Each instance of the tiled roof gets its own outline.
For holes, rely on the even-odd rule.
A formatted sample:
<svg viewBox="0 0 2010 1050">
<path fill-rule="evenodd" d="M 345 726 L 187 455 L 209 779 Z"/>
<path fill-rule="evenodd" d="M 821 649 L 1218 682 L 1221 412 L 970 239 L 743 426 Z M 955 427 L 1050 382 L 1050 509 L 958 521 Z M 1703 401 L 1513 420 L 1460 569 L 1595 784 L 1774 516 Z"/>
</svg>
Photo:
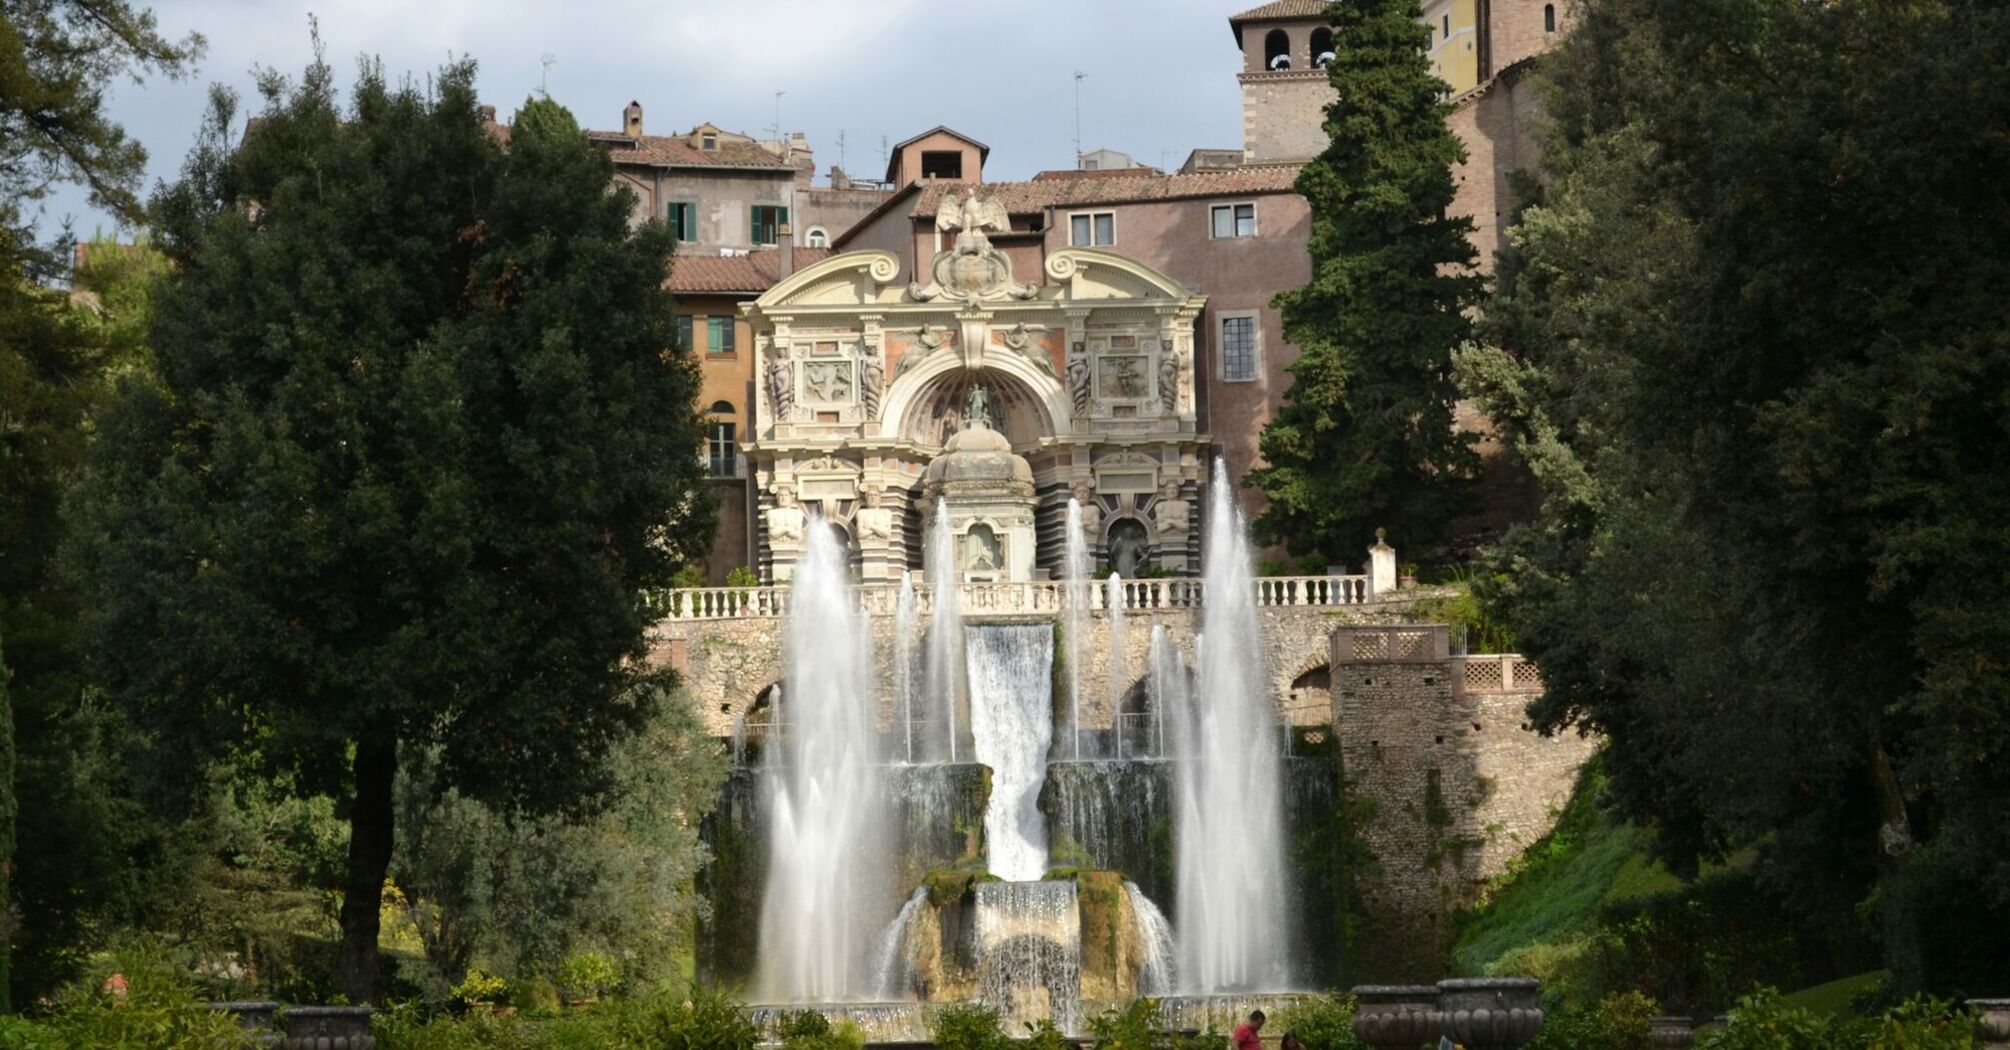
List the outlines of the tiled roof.
<svg viewBox="0 0 2010 1050">
<path fill-rule="evenodd" d="M 1035 213 L 1049 208 L 1193 198 L 1292 192 L 1299 169 L 1298 165 L 1256 165 L 1224 170 L 1177 174 L 1135 176 L 1126 178 L 1038 179 L 1022 182 L 996 182 L 979 184 L 979 199 L 995 199 L 1013 214 Z M 910 214 L 917 217 L 935 215 L 945 194 L 962 194 L 969 184 L 945 182 L 922 183 Z"/>
<path fill-rule="evenodd" d="M 1051 169 L 1038 172 L 1033 178 L 1037 181 L 1064 179 L 1103 178 L 1130 178 L 1163 174 L 1158 169 L 1147 166 L 1141 166 L 1133 168 L 1084 169 Z"/>
<path fill-rule="evenodd" d="M 679 255 L 675 257 L 665 287 L 674 293 L 693 294 L 760 293 L 767 290 L 779 281 L 780 252 L 776 250 L 759 250 L 740 256 Z M 827 248 L 794 247 L 792 262 L 798 271 L 830 257 L 832 250 Z"/>
<path fill-rule="evenodd" d="M 588 131 L 589 138 L 608 147 L 611 155 L 617 164 L 677 167 L 759 168 L 793 172 L 794 168 L 788 161 L 756 143 L 731 141 L 722 137 L 715 150 L 704 150 L 694 146 L 683 136 L 644 136 L 636 140 L 619 131 Z"/>
<path fill-rule="evenodd" d="M 1229 18 L 1231 25 L 1235 26 L 1252 21 L 1273 21 L 1322 17 L 1328 5 L 1326 0 L 1276 0 L 1242 12 Z"/>
</svg>

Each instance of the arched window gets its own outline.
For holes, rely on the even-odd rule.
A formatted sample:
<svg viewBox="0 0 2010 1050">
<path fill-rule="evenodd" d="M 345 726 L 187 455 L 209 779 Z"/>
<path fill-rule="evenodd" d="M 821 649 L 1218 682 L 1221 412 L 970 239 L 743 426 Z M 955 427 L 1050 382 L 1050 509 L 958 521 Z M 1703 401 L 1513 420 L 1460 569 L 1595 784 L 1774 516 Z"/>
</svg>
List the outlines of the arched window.
<svg viewBox="0 0 2010 1050">
<path fill-rule="evenodd" d="M 710 410 L 714 418 L 707 423 L 706 462 L 708 474 L 715 477 L 738 477 L 740 472 L 738 464 L 736 424 L 730 417 L 736 413 L 734 407 L 729 401 L 714 402 Z"/>
<path fill-rule="evenodd" d="M 1332 34 L 1329 28 L 1321 27 L 1313 31 L 1310 50 L 1313 68 L 1325 69 L 1335 56 Z"/>
<path fill-rule="evenodd" d="M 805 240 L 806 246 L 814 248 L 823 248 L 828 246 L 828 233 L 823 227 L 812 227 L 807 231 Z"/>
<path fill-rule="evenodd" d="M 1265 68 L 1272 71 L 1287 70 L 1291 68 L 1291 62 L 1289 42 L 1286 32 L 1281 29 L 1274 29 L 1268 33 L 1265 39 Z"/>
<path fill-rule="evenodd" d="M 1556 16 L 1555 5 L 1551 3 L 1544 6 L 1544 33 L 1554 33 L 1556 29 Z"/>
</svg>

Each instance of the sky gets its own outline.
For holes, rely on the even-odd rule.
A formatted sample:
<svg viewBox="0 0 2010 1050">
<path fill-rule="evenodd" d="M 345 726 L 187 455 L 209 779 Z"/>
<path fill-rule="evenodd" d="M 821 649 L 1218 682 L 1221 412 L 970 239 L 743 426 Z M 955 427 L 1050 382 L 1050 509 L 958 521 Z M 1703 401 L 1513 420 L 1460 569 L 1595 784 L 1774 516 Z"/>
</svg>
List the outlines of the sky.
<svg viewBox="0 0 2010 1050">
<path fill-rule="evenodd" d="M 380 57 L 388 73 L 425 75 L 455 55 L 477 59 L 481 97 L 506 115 L 542 86 L 590 128 L 616 130 L 631 98 L 643 104 L 646 132 L 669 135 L 708 120 L 723 128 L 771 138 L 779 98 L 781 126 L 808 135 L 821 179 L 836 162 L 860 177 L 881 177 L 888 145 L 943 123 L 990 146 L 987 179 L 1023 179 L 1042 169 L 1074 166 L 1076 73 L 1080 71 L 1081 148 L 1118 148 L 1146 165 L 1177 167 L 1195 147 L 1240 148 L 1239 54 L 1226 19 L 1256 0 L 660 0 L 651 4 L 619 0 L 431 0 L 157 0 L 152 6 L 165 36 L 201 32 L 208 44 L 197 75 L 184 81 L 120 82 L 109 93 L 109 112 L 149 153 L 147 188 L 175 175 L 195 138 L 211 83 L 237 90 L 244 109 L 256 105 L 252 70 L 263 66 L 296 76 L 310 59 L 309 18 L 318 18 L 326 54 L 346 86 L 361 55 Z M 80 237 L 112 226 L 78 188 L 64 187 L 45 202 L 43 232 L 68 215 Z"/>
</svg>

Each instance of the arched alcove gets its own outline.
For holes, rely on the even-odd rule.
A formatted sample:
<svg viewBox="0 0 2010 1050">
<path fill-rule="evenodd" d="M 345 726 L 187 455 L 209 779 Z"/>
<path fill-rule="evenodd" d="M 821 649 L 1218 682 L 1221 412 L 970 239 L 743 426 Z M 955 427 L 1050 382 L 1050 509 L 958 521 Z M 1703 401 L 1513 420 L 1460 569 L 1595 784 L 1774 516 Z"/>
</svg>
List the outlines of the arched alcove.
<svg viewBox="0 0 2010 1050">
<path fill-rule="evenodd" d="M 900 424 L 899 434 L 919 444 L 939 446 L 962 426 L 973 387 L 984 386 L 991 425 L 1015 445 L 1030 443 L 1054 430 L 1042 399 L 1020 379 L 1002 371 L 988 368 L 976 371 L 957 369 L 934 376 L 915 394 Z"/>
<path fill-rule="evenodd" d="M 1310 54 L 1312 68 L 1325 69 L 1335 56 L 1331 28 L 1321 27 L 1314 30 L 1311 36 Z"/>
<path fill-rule="evenodd" d="M 1265 36 L 1265 69 L 1272 71 L 1289 70 L 1292 66 L 1288 34 L 1282 29 L 1273 29 Z"/>
<path fill-rule="evenodd" d="M 1107 556 L 1110 569 L 1125 579 L 1136 579 L 1153 563 L 1149 531 L 1142 521 L 1134 517 L 1125 516 L 1112 519 L 1105 532 Z"/>
</svg>

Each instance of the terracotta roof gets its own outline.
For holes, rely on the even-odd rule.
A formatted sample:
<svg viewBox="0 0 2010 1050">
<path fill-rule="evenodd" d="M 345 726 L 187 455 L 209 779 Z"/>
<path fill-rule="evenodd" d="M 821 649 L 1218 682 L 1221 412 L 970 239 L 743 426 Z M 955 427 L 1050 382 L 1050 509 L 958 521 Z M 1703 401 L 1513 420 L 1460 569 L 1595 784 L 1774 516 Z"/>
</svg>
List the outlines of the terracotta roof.
<svg viewBox="0 0 2010 1050">
<path fill-rule="evenodd" d="M 766 291 L 779 281 L 779 250 L 758 250 L 742 256 L 714 256 L 692 255 L 675 257 L 665 287 L 675 293 L 688 294 L 758 293 Z M 793 264 L 798 271 L 823 260 L 833 254 L 829 248 L 794 247 Z"/>
<path fill-rule="evenodd" d="M 988 158 L 990 150 L 989 146 L 944 125 L 938 125 L 930 129 L 893 145 L 888 152 L 888 167 L 885 181 L 891 183 L 897 180 L 898 157 L 902 149 L 936 133 L 943 133 L 975 147 L 980 151 L 980 163 Z"/>
<path fill-rule="evenodd" d="M 1245 11 L 1230 17 L 1231 26 L 1238 26 L 1243 23 L 1253 21 L 1272 21 L 1323 17 L 1328 4 L 1325 0 L 1276 0 Z"/>
<path fill-rule="evenodd" d="M 1034 177 L 1035 181 L 1063 179 L 1102 178 L 1131 178 L 1164 174 L 1157 169 L 1146 165 L 1130 168 L 1116 168 L 1087 170 L 1075 169 L 1051 169 L 1038 172 Z"/>
<path fill-rule="evenodd" d="M 691 145 L 685 136 L 643 136 L 637 140 L 617 131 L 587 131 L 588 138 L 607 147 L 617 164 L 669 167 L 709 167 L 770 169 L 792 173 L 795 169 L 788 161 L 756 143 L 730 141 L 722 137 L 715 150 L 704 150 Z"/>
<path fill-rule="evenodd" d="M 1038 179 L 1022 182 L 980 183 L 978 192 L 981 199 L 995 199 L 1013 214 L 1036 213 L 1048 208 L 1208 197 L 1293 192 L 1299 165 L 1256 165 L 1224 170 L 1164 175 L 1135 175 L 1126 178 Z M 910 214 L 917 217 L 935 215 L 944 195 L 963 193 L 969 184 L 932 182 L 919 185 L 919 192 Z"/>
</svg>

